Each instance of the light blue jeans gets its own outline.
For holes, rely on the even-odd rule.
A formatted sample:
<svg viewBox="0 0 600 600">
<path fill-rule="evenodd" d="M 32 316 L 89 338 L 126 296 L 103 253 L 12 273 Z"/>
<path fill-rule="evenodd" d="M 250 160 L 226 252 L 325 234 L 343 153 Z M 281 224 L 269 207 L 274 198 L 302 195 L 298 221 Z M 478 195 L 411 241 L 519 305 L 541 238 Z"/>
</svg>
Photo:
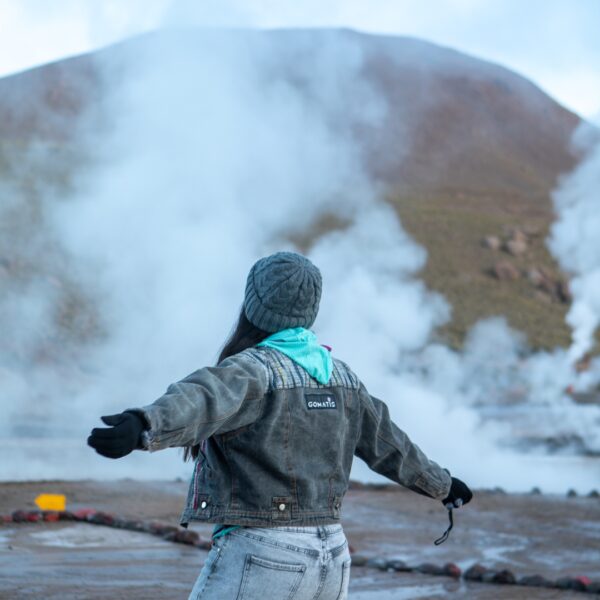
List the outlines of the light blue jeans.
<svg viewBox="0 0 600 600">
<path fill-rule="evenodd" d="M 341 524 L 312 527 L 240 528 L 216 539 L 188 600 L 343 600 L 347 599 L 350 570 L 350 556 L 346 539 Z"/>
</svg>

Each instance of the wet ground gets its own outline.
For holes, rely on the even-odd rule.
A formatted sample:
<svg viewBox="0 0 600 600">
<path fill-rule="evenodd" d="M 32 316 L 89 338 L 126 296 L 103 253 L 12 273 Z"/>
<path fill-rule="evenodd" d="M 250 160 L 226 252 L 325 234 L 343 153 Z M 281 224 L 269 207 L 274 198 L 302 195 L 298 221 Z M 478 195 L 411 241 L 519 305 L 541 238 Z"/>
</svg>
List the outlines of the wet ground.
<svg viewBox="0 0 600 600">
<path fill-rule="evenodd" d="M 472 504 L 456 512 L 455 527 L 448 541 L 438 548 L 432 543 L 446 528 L 447 518 L 442 505 L 399 488 L 381 490 L 352 488 L 345 499 L 344 524 L 348 539 L 357 553 L 400 558 L 412 566 L 425 562 L 440 564 L 451 561 L 464 568 L 476 562 L 495 569 L 507 568 L 519 575 L 540 574 L 552 580 L 564 575 L 584 575 L 600 581 L 600 498 L 502 494 L 497 492 L 478 492 Z M 0 524 L 0 598 L 22 599 L 186 599 L 207 553 L 193 547 L 171 543 L 150 535 L 82 523 Z M 90 507 L 131 518 L 154 519 L 176 525 L 187 487 L 184 482 L 136 482 L 127 480 L 108 482 L 0 483 L 0 515 L 19 509 L 35 508 L 33 501 L 38 492 L 66 493 L 69 510 Z M 350 598 L 358 600 L 450 597 L 485 599 L 583 598 L 590 597 L 574 592 L 465 582 L 413 573 L 386 573 L 367 568 L 353 567 Z M 199 533 L 208 535 L 209 527 L 195 527 Z"/>
</svg>

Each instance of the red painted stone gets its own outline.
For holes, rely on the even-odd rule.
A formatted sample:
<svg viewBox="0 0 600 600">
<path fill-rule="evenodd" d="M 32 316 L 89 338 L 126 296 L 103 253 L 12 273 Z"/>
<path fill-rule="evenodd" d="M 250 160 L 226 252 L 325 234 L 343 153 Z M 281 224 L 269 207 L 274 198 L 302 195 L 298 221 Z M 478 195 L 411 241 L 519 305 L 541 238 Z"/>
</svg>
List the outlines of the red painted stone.
<svg viewBox="0 0 600 600">
<path fill-rule="evenodd" d="M 26 514 L 26 521 L 29 522 L 38 522 L 42 520 L 42 516 L 40 512 L 36 511 L 32 511 L 27 513 Z"/>
<path fill-rule="evenodd" d="M 81 509 L 77 510 L 72 513 L 74 516 L 75 520 L 85 521 L 86 520 L 97 512 L 95 509 L 85 508 L 87 509 Z"/>
<path fill-rule="evenodd" d="M 444 573 L 454 578 L 459 579 L 461 576 L 462 572 L 460 568 L 454 563 L 449 562 L 451 563 L 446 563 L 444 566 Z"/>
</svg>

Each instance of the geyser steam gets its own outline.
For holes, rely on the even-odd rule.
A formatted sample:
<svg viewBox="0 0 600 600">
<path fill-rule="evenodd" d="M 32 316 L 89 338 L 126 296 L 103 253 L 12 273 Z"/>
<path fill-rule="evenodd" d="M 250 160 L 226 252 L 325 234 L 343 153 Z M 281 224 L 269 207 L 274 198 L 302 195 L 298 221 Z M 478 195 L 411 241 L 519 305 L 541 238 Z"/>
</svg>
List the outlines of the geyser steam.
<svg viewBox="0 0 600 600">
<path fill-rule="evenodd" d="M 37 439 L 28 447 L 18 437 L 12 446 L 13 460 L 2 465 L 0 479 L 32 477 L 174 477 L 190 473 L 175 450 L 149 456 L 139 452 L 114 463 L 97 456 L 83 444 L 90 428 L 98 424 L 98 416 L 151 402 L 170 382 L 214 360 L 241 304 L 246 273 L 256 258 L 278 249 L 299 247 L 321 267 L 324 278 L 323 305 L 315 327 L 322 341 L 332 345 L 337 356 L 349 362 L 373 394 L 387 400 L 398 423 L 433 457 L 472 484 L 522 489 L 537 485 L 549 490 L 598 486 L 600 476 L 578 460 L 530 457 L 506 445 L 518 429 L 581 430 L 591 446 L 600 448 L 593 431 L 585 431 L 599 416 L 593 407 L 584 413 L 562 397 L 562 390 L 570 383 L 571 371 L 551 367 L 565 364 L 561 353 L 528 357 L 524 342 L 499 319 L 479 324 L 470 335 L 463 355 L 431 342 L 433 330 L 448 319 L 451 311 L 441 296 L 430 293 L 416 277 L 427 256 L 405 233 L 392 208 L 379 200 L 383 193 L 367 176 L 355 129 L 342 126 L 339 111 L 352 111 L 355 125 L 376 126 L 387 107 L 363 78 L 364 57 L 356 37 L 342 32 L 320 32 L 315 53 L 316 33 L 287 31 L 284 43 L 278 33 L 207 31 L 163 33 L 129 45 L 126 66 L 105 63 L 105 81 L 112 91 L 107 101 L 114 119 L 110 136 L 93 140 L 98 165 L 79 180 L 76 194 L 53 212 L 53 220 L 86 288 L 95 292 L 103 312 L 108 338 L 85 353 L 86 377 L 53 393 L 42 454 Z M 504 399 L 517 388 L 525 391 L 513 402 L 512 413 L 504 411 Z M 370 477 L 359 465 L 354 475 Z M 30 401 L 22 389 L 22 403 Z"/>
<path fill-rule="evenodd" d="M 594 346 L 594 336 L 600 324 L 600 145 L 597 133 L 590 125 L 584 123 L 576 134 L 575 143 L 585 154 L 583 159 L 576 169 L 562 180 L 553 197 L 558 217 L 552 229 L 549 247 L 564 270 L 572 275 L 571 288 L 574 300 L 567 316 L 567 320 L 573 331 L 573 342 L 569 352 L 569 357 L 572 363 L 582 358 Z"/>
</svg>

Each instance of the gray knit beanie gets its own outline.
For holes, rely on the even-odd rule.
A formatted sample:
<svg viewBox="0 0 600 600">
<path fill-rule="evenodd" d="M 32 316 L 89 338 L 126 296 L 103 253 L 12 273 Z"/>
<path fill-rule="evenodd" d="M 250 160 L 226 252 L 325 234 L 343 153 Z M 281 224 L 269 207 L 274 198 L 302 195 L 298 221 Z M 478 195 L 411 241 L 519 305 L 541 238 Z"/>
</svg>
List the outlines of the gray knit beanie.
<svg viewBox="0 0 600 600">
<path fill-rule="evenodd" d="M 316 319 L 321 294 L 322 282 L 320 271 L 311 261 L 299 254 L 291 252 L 278 252 L 257 261 L 251 269 L 247 281 L 244 304 L 244 310 L 247 318 L 255 326 L 267 332 L 273 333 L 283 329 L 299 327 L 310 328 Z"/>
</svg>

